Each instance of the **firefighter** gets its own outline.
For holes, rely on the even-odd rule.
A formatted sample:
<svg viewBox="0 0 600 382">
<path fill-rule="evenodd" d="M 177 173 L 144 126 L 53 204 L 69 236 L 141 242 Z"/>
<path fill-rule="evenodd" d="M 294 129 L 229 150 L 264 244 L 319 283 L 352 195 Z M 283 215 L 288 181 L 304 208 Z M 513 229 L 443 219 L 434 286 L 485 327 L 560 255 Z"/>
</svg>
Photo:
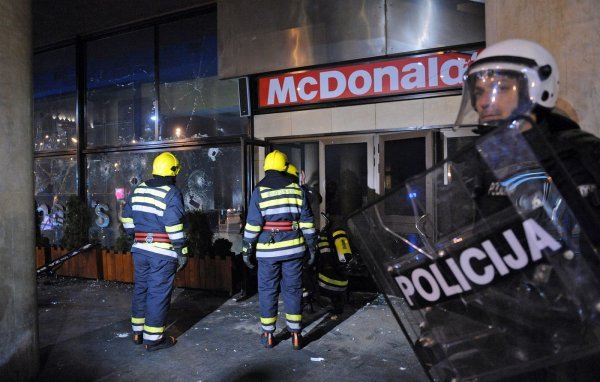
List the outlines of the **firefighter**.
<svg viewBox="0 0 600 382">
<path fill-rule="evenodd" d="M 348 273 L 347 268 L 352 258 L 352 253 L 346 232 L 342 229 L 335 229 L 331 235 L 328 229 L 323 229 L 319 236 L 318 283 L 321 296 L 328 297 L 331 301 L 333 314 L 337 315 L 342 313 L 346 300 L 348 284 Z"/>
<path fill-rule="evenodd" d="M 307 264 L 303 269 L 302 282 L 303 287 L 302 298 L 302 306 L 310 306 L 310 312 L 313 313 L 314 309 L 313 303 L 317 295 L 316 268 L 317 258 L 315 262 L 310 265 Z M 299 184 L 300 186 L 308 196 L 311 203 L 311 209 L 313 212 L 313 216 L 315 211 L 312 207 L 312 201 L 314 200 L 315 194 L 302 180 L 299 172 L 296 166 L 289 164 L 287 170 L 286 170 L 292 182 Z"/>
<path fill-rule="evenodd" d="M 173 336 L 166 337 L 164 333 L 174 280 L 176 272 L 184 268 L 187 262 L 187 248 L 185 244 L 186 238 L 183 221 L 184 209 L 182 194 L 175 184 L 175 179 L 180 170 L 180 162 L 171 152 L 163 152 L 154 159 L 152 172 L 153 178 L 139 184 L 129 195 L 122 214 L 122 223 L 127 232 L 135 237 L 131 251 L 133 256 L 135 281 L 132 302 L 132 325 L 134 344 L 144 344 L 147 351 L 153 351 L 171 347 L 177 342 Z"/>
<path fill-rule="evenodd" d="M 301 348 L 302 294 L 302 271 L 305 254 L 308 246 L 309 264 L 315 261 L 317 239 L 312 211 L 309 206 L 306 194 L 296 182 L 292 182 L 286 172 L 289 165 L 285 154 L 277 150 L 266 155 L 264 164 L 265 176 L 253 190 L 249 204 L 243 240 L 242 252 L 244 261 L 248 267 L 255 268 L 252 259 L 256 257 L 258 264 L 258 287 L 260 310 L 260 321 L 262 330 L 261 339 L 263 346 L 270 348 L 274 346 L 273 334 L 276 328 L 278 299 L 280 289 L 283 297 L 287 327 L 291 334 L 293 349 L 297 350 Z"/>
</svg>

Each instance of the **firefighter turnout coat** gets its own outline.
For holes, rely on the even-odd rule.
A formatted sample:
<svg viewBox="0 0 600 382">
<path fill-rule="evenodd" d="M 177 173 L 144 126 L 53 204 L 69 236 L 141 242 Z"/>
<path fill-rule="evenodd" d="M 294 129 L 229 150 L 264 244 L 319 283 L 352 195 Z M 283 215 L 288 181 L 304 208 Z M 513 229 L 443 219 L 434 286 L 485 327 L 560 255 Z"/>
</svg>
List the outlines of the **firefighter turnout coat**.
<svg viewBox="0 0 600 382">
<path fill-rule="evenodd" d="M 253 191 L 248 208 L 247 220 L 244 231 L 244 245 L 254 251 L 258 261 L 258 280 L 261 321 L 263 331 L 274 332 L 277 313 L 278 290 L 281 286 L 288 329 L 292 332 L 300 332 L 302 284 L 302 268 L 307 246 L 316 246 L 317 237 L 313 217 L 305 191 L 296 183 L 292 182 L 285 173 L 269 170 Z"/>
<path fill-rule="evenodd" d="M 177 254 L 174 248 L 184 248 L 186 238 L 183 221 L 184 211 L 182 194 L 174 184 L 174 177 L 157 177 L 153 179 L 143 182 L 130 193 L 122 214 L 122 223 L 129 235 L 135 234 L 135 241 L 131 250 L 134 259 L 135 281 L 132 303 L 132 329 L 137 335 L 143 332 L 144 344 L 152 345 L 162 340 L 177 266 Z"/>
</svg>

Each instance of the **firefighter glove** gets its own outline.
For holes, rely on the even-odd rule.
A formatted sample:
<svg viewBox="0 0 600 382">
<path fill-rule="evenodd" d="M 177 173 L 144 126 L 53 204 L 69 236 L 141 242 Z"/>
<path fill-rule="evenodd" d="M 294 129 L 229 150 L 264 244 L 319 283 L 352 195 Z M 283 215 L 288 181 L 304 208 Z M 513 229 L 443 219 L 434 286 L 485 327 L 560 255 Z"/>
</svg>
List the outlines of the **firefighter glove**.
<svg viewBox="0 0 600 382">
<path fill-rule="evenodd" d="M 245 241 L 244 240 L 242 247 L 242 251 L 243 261 L 246 266 L 250 269 L 254 269 L 255 267 L 255 252 L 253 246 L 249 243 Z"/>
<path fill-rule="evenodd" d="M 177 257 L 178 265 L 176 272 L 178 272 L 185 268 L 186 265 L 188 261 L 187 253 L 186 254 L 182 253 L 184 252 L 182 248 L 174 248 L 175 252 L 177 253 Z"/>
</svg>

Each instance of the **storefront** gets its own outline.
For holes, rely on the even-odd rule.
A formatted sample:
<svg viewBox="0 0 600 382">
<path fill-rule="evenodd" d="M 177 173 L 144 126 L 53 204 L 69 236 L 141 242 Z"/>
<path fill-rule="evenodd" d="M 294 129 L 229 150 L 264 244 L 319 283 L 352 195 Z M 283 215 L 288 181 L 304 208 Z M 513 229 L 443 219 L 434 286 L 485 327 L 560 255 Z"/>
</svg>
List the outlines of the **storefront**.
<svg viewBox="0 0 600 382">
<path fill-rule="evenodd" d="M 463 143 L 450 128 L 458 109 L 462 73 L 472 54 L 484 45 L 484 4 L 454 0 L 415 2 L 406 0 L 298 2 L 232 0 L 141 21 L 102 32 L 82 35 L 66 42 L 36 50 L 34 58 L 34 97 L 35 195 L 42 234 L 58 244 L 63 232 L 68 196 L 83 196 L 94 215 L 90 234 L 105 246 L 112 246 L 120 235 L 119 213 L 129 190 L 150 176 L 151 161 L 158 152 L 172 150 L 184 164 L 177 181 L 184 194 L 187 211 L 205 211 L 216 236 L 230 239 L 238 249 L 243 212 L 251 185 L 260 178 L 265 149 L 280 148 L 305 175 L 305 181 L 321 195 L 312 208 L 341 218 L 408 177 L 423 170 Z"/>
<path fill-rule="evenodd" d="M 472 133 L 454 131 L 452 127 L 459 105 L 463 74 L 469 63 L 477 54 L 477 47 L 459 50 L 448 50 L 332 66 L 324 68 L 279 73 L 256 78 L 258 111 L 263 113 L 255 117 L 255 134 L 287 153 L 292 163 L 305 173 L 305 182 L 322 196 L 321 202 L 313 205 L 313 210 L 326 212 L 332 218 L 341 219 L 380 195 L 400 184 L 408 178 L 421 172 L 468 142 Z"/>
<path fill-rule="evenodd" d="M 240 214 L 243 205 L 242 190 L 242 139 L 249 136 L 250 119 L 240 116 L 236 80 L 218 80 L 217 25 L 216 6 L 211 6 L 167 18 L 161 18 L 118 30 L 82 37 L 73 42 L 36 52 L 34 59 L 34 99 L 35 195 L 41 233 L 53 244 L 59 244 L 63 235 L 68 197 L 72 195 L 84 196 L 92 214 L 90 236 L 106 247 L 113 246 L 122 233 L 119 218 L 126 196 L 133 187 L 151 176 L 152 161 L 158 152 L 173 151 L 183 165 L 176 182 L 183 192 L 187 211 L 204 211 L 215 235 L 239 242 Z"/>
</svg>

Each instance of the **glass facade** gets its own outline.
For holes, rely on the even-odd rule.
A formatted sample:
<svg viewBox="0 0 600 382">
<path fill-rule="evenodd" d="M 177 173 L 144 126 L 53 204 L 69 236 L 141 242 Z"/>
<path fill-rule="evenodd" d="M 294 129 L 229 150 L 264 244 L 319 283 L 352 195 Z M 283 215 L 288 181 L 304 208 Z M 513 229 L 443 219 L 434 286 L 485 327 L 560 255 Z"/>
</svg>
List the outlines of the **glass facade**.
<svg viewBox="0 0 600 382">
<path fill-rule="evenodd" d="M 68 157 L 50 157 L 36 158 L 34 162 L 35 192 L 36 208 L 39 218 L 40 229 L 42 236 L 47 237 L 52 244 L 59 243 L 63 233 L 64 217 L 68 197 L 77 193 L 77 160 L 72 156 Z"/>
<path fill-rule="evenodd" d="M 203 146 L 187 150 L 171 151 L 179 158 L 182 168 L 176 179 L 176 185 L 182 191 L 186 212 L 200 210 L 209 215 L 212 230 L 221 237 L 239 233 L 240 227 L 233 224 L 242 209 L 241 170 L 241 150 L 238 144 L 212 147 Z M 105 247 L 113 243 L 119 233 L 120 216 L 126 197 L 135 186 L 151 177 L 152 162 L 157 152 L 143 152 L 121 152 L 94 154 L 88 156 L 86 173 L 87 185 L 87 198 L 95 213 L 92 234 L 98 238 Z"/>
<path fill-rule="evenodd" d="M 155 99 L 154 86 L 154 58 L 153 29 L 146 29 L 90 42 L 87 47 L 87 102 L 86 129 L 87 147 L 117 146 L 157 140 L 154 106 Z"/>
<path fill-rule="evenodd" d="M 238 135 L 245 134 L 245 120 L 239 117 L 238 93 L 236 80 L 220 80 L 216 77 L 218 73 L 217 48 L 217 33 L 216 18 L 208 14 L 159 26 L 159 43 L 160 115 L 159 119 L 160 139 L 167 140 Z"/>
<path fill-rule="evenodd" d="M 151 177 L 152 160 L 159 152 L 172 151 L 179 159 L 183 167 L 177 178 L 177 185 L 183 192 L 186 212 L 200 210 L 208 215 L 215 238 L 225 237 L 234 243 L 233 251 L 241 245 L 240 214 L 243 207 L 241 163 L 241 145 L 236 137 L 248 135 L 249 118 L 240 117 L 236 80 L 218 80 L 216 9 L 211 9 L 175 21 L 147 23 L 142 27 L 82 41 L 81 62 L 85 62 L 84 73 L 75 73 L 77 58 L 75 46 L 34 54 L 34 88 L 35 108 L 34 129 L 36 158 L 35 175 L 36 199 L 39 214 L 45 216 L 41 228 L 53 244 L 59 243 L 67 196 L 83 191 L 93 216 L 89 235 L 99 240 L 104 247 L 111 247 L 121 233 L 119 218 L 127 195 L 136 185 Z M 77 85 L 85 96 L 85 104 L 77 106 Z M 86 121 L 78 136 L 76 126 L 79 119 Z M 77 174 L 77 168 L 86 168 L 83 174 Z M 76 110 L 86 113 L 78 118 Z"/>
<path fill-rule="evenodd" d="M 33 113 L 34 133 L 34 151 L 53 151 L 73 149 L 77 147 L 76 122 L 76 86 L 75 63 L 75 48 L 72 46 L 39 54 L 35 58 L 33 63 L 34 73 L 33 79 L 34 83 L 34 109 Z"/>
</svg>

